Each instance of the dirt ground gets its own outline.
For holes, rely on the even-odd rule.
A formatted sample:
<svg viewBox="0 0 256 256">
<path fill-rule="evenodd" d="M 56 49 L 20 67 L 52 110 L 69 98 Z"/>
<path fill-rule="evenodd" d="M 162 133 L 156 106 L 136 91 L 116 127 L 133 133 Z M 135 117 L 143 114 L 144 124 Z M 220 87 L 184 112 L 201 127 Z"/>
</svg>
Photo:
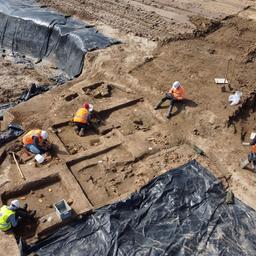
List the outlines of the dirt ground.
<svg viewBox="0 0 256 256">
<path fill-rule="evenodd" d="M 58 157 L 61 163 L 66 163 L 70 172 L 78 183 L 93 209 L 122 198 L 137 190 L 159 174 L 195 159 L 221 179 L 226 187 L 232 190 L 239 199 L 256 210 L 255 193 L 256 175 L 250 168 L 241 170 L 240 159 L 246 159 L 250 148 L 242 145 L 242 141 L 249 141 L 250 132 L 256 132 L 255 115 L 256 48 L 255 44 L 256 36 L 255 16 L 254 1 L 228 1 L 224 3 L 216 1 L 167 1 L 163 0 L 147 1 L 128 1 L 122 0 L 97 2 L 77 0 L 73 1 L 41 0 L 42 3 L 97 25 L 98 29 L 106 35 L 119 39 L 122 43 L 103 50 L 94 51 L 87 54 L 83 73 L 79 78 L 19 105 L 9 111 L 10 116 L 4 119 L 3 126 L 11 119 L 19 122 L 27 129 L 38 127 L 51 130 L 50 127 L 70 120 L 77 109 L 85 101 L 91 102 L 104 120 L 102 126 L 109 130 L 105 133 L 88 132 L 87 136 L 81 138 L 76 135 L 71 126 L 65 125 L 59 128 L 54 142 L 62 150 Z M 173 114 L 169 120 L 165 117 L 168 106 L 167 102 L 160 110 L 155 111 L 153 108 L 175 80 L 179 80 L 185 87 L 187 100 L 182 104 L 174 108 Z M 101 87 L 87 91 L 91 86 L 103 81 L 108 85 L 116 85 L 110 95 L 97 96 Z M 237 90 L 243 93 L 240 104 L 236 106 L 229 106 L 228 97 Z M 224 92 L 214 82 L 214 78 L 227 76 L 230 84 Z M 48 77 L 40 73 L 25 74 L 22 79 L 33 77 L 40 82 Z M 203 150 L 207 157 L 199 156 L 193 149 L 194 144 Z M 48 171 L 57 168 L 59 161 L 47 167 Z M 140 98 L 144 100 L 127 105 L 123 104 Z M 52 203 L 57 198 L 50 198 L 48 204 Z M 13 64 L 5 71 L 10 73 Z M 7 73 L 7 78 L 13 75 Z"/>
<path fill-rule="evenodd" d="M 137 36 L 146 37 L 155 40 L 167 40 L 184 33 L 195 33 L 199 30 L 207 30 L 206 24 L 199 24 L 191 17 L 199 15 L 211 19 L 217 19 L 232 15 L 237 13 L 255 1 L 239 0 L 226 1 L 225 3 L 212 0 L 208 1 L 202 1 L 174 0 L 170 1 L 166 0 L 114 0 L 102 0 L 96 2 L 92 0 L 87 1 L 81 0 L 66 1 L 58 0 L 39 0 L 44 5 L 49 6 L 59 10 L 69 15 L 74 15 L 91 22 L 101 22 L 114 28 L 116 28 L 126 33 L 132 33 Z"/>
<path fill-rule="evenodd" d="M 37 85 L 48 87 L 54 86 L 57 82 L 53 79 L 57 77 L 62 73 L 55 69 L 51 64 L 46 61 L 35 65 L 35 60 L 26 56 L 13 55 L 9 51 L 5 51 L 1 53 L 0 62 L 0 66 L 1 70 L 0 75 L 1 75 L 0 88 L 0 106 L 6 104 L 16 104 L 21 102 L 20 97 L 25 90 L 30 88 L 33 83 Z"/>
</svg>

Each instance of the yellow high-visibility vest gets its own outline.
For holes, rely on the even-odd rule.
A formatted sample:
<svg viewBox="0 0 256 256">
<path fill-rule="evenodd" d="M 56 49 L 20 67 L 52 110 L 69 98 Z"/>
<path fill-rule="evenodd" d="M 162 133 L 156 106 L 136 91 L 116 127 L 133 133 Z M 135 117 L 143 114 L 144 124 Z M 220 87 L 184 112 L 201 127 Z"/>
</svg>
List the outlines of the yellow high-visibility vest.
<svg viewBox="0 0 256 256">
<path fill-rule="evenodd" d="M 89 117 L 89 112 L 88 110 L 84 108 L 80 108 L 76 113 L 73 119 L 73 123 L 74 122 L 85 124 L 87 123 L 88 115 Z"/>
<path fill-rule="evenodd" d="M 15 214 L 15 211 L 10 210 L 6 205 L 5 205 L 1 207 L 0 212 L 0 230 L 5 231 L 9 230 L 12 227 L 11 222 L 8 222 L 9 217 L 14 214 Z"/>
</svg>

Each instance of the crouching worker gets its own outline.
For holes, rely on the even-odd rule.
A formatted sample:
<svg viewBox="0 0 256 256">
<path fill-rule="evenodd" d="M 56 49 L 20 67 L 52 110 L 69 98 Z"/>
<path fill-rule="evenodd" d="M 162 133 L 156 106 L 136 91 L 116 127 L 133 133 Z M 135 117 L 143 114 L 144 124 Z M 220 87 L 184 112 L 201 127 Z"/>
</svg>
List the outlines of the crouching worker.
<svg viewBox="0 0 256 256">
<path fill-rule="evenodd" d="M 23 140 L 23 144 L 26 149 L 30 152 L 34 154 L 43 154 L 49 152 L 51 148 L 51 144 L 47 141 L 48 135 L 48 134 L 46 131 L 38 129 L 36 129 L 28 132 L 28 133 L 24 135 Z"/>
<path fill-rule="evenodd" d="M 248 155 L 248 161 L 251 163 L 252 167 L 253 170 L 256 171 L 256 136 L 255 136 L 250 144 L 251 146 L 251 151 Z"/>
<path fill-rule="evenodd" d="M 171 113 L 174 105 L 177 101 L 181 101 L 184 99 L 185 95 L 185 91 L 183 87 L 180 83 L 179 81 L 175 81 L 172 85 L 171 89 L 166 94 L 155 107 L 154 109 L 156 110 L 160 108 L 163 103 L 167 100 L 171 101 L 170 102 L 170 106 L 167 113 L 166 117 L 169 118 L 171 117 Z"/>
<path fill-rule="evenodd" d="M 26 203 L 22 209 L 20 206 L 19 200 L 13 200 L 10 205 L 10 206 L 3 205 L 0 210 L 0 230 L 5 232 L 6 231 L 12 230 L 20 224 L 22 224 L 22 220 L 32 221 L 30 222 L 34 221 L 34 217 L 36 213 L 36 211 L 31 211 L 30 213 L 27 209 L 28 205 Z"/>
<path fill-rule="evenodd" d="M 93 106 L 92 105 L 88 103 L 84 103 L 82 108 L 79 108 L 75 114 L 73 119 L 74 129 L 77 135 L 82 136 L 84 136 L 86 132 L 86 130 L 90 127 L 91 123 L 90 121 L 91 117 L 91 114 L 93 110 Z"/>
</svg>

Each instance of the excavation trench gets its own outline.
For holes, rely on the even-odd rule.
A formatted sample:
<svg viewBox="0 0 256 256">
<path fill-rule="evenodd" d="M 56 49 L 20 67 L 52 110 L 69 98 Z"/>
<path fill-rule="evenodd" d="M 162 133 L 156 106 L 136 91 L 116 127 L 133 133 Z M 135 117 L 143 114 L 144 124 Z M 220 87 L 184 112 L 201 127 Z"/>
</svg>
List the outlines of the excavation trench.
<svg viewBox="0 0 256 256">
<path fill-rule="evenodd" d="M 251 132 L 256 130 L 255 119 L 256 121 L 256 93 L 255 91 L 250 94 L 238 108 L 231 116 L 229 116 L 227 124 L 229 126 L 233 125 L 234 127 L 234 132 L 240 134 L 241 141 L 248 140 Z"/>
</svg>

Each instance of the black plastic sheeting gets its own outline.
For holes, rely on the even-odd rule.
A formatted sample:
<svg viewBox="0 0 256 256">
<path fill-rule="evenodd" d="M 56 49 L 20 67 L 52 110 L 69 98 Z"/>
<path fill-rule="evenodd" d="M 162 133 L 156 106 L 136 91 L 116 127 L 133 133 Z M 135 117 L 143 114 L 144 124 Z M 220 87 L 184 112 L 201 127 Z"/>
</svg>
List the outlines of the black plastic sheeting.
<svg viewBox="0 0 256 256">
<path fill-rule="evenodd" d="M 30 88 L 25 90 L 24 90 L 19 99 L 19 100 L 24 101 L 26 101 L 35 96 L 43 93 L 49 90 L 49 87 L 46 85 L 37 85 L 33 83 L 34 84 L 31 84 Z"/>
<path fill-rule="evenodd" d="M 46 57 L 50 57 L 56 60 L 58 67 L 65 71 L 70 78 L 73 78 L 81 73 L 83 67 L 84 55 L 89 51 L 107 47 L 117 42 L 116 40 L 107 37 L 100 33 L 98 33 L 96 29 L 70 17 L 67 17 L 55 11 L 45 8 L 41 8 L 33 0 L 0 0 L 0 32 L 1 48 L 6 47 L 14 52 L 30 55 L 40 60 Z"/>
<path fill-rule="evenodd" d="M 12 103 L 8 103 L 0 104 L 0 120 L 3 120 L 4 112 L 5 112 L 16 105 L 17 104 L 10 102 Z"/>
<path fill-rule="evenodd" d="M 3 120 L 4 114 L 4 112 L 8 111 L 11 108 L 20 103 L 28 100 L 37 95 L 41 94 L 58 85 L 58 80 L 56 80 L 55 85 L 50 85 L 46 84 L 44 85 L 37 85 L 33 83 L 31 84 L 29 89 L 25 89 L 21 94 L 19 98 L 18 98 L 12 102 L 1 104 L 0 105 L 0 120 Z"/>
<path fill-rule="evenodd" d="M 22 127 L 19 125 L 14 123 L 9 125 L 8 126 L 7 130 L 0 132 L 0 147 L 11 141 L 15 139 L 24 133 L 24 131 Z"/>
<path fill-rule="evenodd" d="M 233 256 L 256 255 L 256 212 L 237 199 L 233 205 L 226 205 L 225 200 L 226 193 L 221 183 L 205 169 L 194 160 L 181 167 L 170 171 L 156 178 L 138 192 L 127 199 L 99 209 L 93 214 L 73 224 L 60 229 L 59 231 L 34 245 L 30 250 L 41 256 L 58 255 L 67 256 L 71 255 L 82 256 L 125 256 L 129 255 L 136 256 L 146 255 L 152 256 L 175 255 L 205 255 L 209 256 L 218 255 Z"/>
</svg>

